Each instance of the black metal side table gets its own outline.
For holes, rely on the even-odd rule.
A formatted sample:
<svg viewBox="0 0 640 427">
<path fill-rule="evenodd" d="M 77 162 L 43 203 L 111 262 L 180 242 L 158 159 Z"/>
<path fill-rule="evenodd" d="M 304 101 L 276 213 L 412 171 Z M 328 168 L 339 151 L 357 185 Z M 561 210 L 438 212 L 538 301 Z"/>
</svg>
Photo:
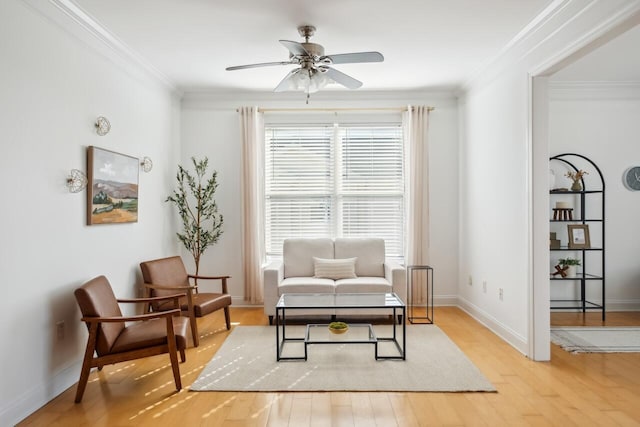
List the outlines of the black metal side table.
<svg viewBox="0 0 640 427">
<path fill-rule="evenodd" d="M 433 268 L 427 265 L 408 265 L 406 269 L 408 319 L 411 324 L 433 324 L 434 315 L 433 296 Z M 421 279 L 421 282 L 414 284 L 414 277 Z"/>
</svg>

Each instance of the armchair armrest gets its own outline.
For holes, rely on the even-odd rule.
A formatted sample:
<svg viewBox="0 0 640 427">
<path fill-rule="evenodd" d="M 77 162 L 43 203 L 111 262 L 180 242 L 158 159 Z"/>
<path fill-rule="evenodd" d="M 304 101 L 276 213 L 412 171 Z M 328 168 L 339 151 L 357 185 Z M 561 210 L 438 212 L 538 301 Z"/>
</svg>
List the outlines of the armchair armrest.
<svg viewBox="0 0 640 427">
<path fill-rule="evenodd" d="M 284 278 L 284 264 L 282 260 L 273 261 L 263 268 L 264 294 L 264 313 L 272 317 L 275 313 L 275 306 L 278 300 L 279 295 L 278 290 L 278 286 Z"/>
<path fill-rule="evenodd" d="M 161 312 L 156 312 L 145 314 L 129 316 L 107 317 L 82 317 L 81 320 L 87 323 L 102 323 L 117 322 L 144 321 L 156 318 L 168 317 L 172 317 L 181 313 L 179 309 L 170 310 Z"/>
<path fill-rule="evenodd" d="M 153 289 L 167 290 L 182 291 L 187 291 L 194 290 L 198 287 L 194 285 L 178 285 L 174 286 L 164 285 L 156 285 L 149 283 L 145 283 L 144 285 L 146 288 Z"/>
<path fill-rule="evenodd" d="M 207 276 L 188 274 L 188 278 L 198 280 L 198 279 L 211 280 L 221 280 L 222 288 L 222 293 L 227 294 L 228 294 L 227 283 L 227 279 L 228 279 L 232 276 Z"/>
<path fill-rule="evenodd" d="M 396 262 L 385 261 L 384 266 L 385 277 L 392 285 L 393 292 L 395 292 L 406 305 L 407 302 L 406 272 L 405 267 L 400 264 Z"/>
<path fill-rule="evenodd" d="M 138 303 L 159 302 L 165 300 L 174 299 L 178 299 L 187 295 L 184 293 L 179 293 L 181 294 L 176 294 L 164 296 L 156 297 L 137 298 L 131 299 L 117 299 L 117 302 L 122 303 Z"/>
</svg>

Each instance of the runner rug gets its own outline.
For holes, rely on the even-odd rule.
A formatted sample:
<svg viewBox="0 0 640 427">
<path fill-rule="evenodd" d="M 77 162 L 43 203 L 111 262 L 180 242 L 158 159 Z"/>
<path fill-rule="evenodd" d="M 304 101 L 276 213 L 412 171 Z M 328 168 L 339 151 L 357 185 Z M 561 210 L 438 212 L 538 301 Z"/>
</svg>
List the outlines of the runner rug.
<svg viewBox="0 0 640 427">
<path fill-rule="evenodd" d="M 571 352 L 603 353 L 624 352 L 640 352 L 640 328 L 636 327 L 553 327 L 551 330 L 551 341 L 555 344 L 559 345 L 565 350 Z"/>
<path fill-rule="evenodd" d="M 274 326 L 236 326 L 232 332 L 190 388 L 194 391 L 407 391 L 440 392 L 495 391 L 493 386 L 478 369 L 446 335 L 436 325 L 408 325 L 407 331 L 406 361 L 398 360 L 375 361 L 374 346 L 370 344 L 322 344 L 308 345 L 308 361 L 276 361 L 276 331 Z M 294 343 L 284 345 L 288 356 L 303 354 L 303 344 Z M 287 326 L 287 336 L 303 336 L 304 330 L 302 326 Z M 376 333 L 380 336 L 390 333 L 391 325 L 376 325 Z M 395 349 L 390 343 L 380 344 L 379 353 L 392 354 Z"/>
</svg>

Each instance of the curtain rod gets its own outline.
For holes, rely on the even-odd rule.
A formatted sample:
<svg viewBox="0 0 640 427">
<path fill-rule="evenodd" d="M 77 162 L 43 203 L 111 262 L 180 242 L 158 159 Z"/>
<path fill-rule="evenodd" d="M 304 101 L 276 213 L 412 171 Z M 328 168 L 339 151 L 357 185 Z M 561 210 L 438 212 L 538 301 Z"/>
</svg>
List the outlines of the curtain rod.
<svg viewBox="0 0 640 427">
<path fill-rule="evenodd" d="M 409 109 L 406 107 L 379 107 L 377 108 L 305 108 L 301 109 L 285 108 L 258 108 L 258 112 L 289 112 L 312 111 L 336 112 L 347 111 L 406 111 Z M 436 107 L 427 106 L 427 111 L 433 111 Z"/>
<path fill-rule="evenodd" d="M 299 109 L 291 108 L 258 108 L 258 112 L 303 112 L 307 111 L 316 112 L 337 112 L 360 111 L 397 111 L 401 112 L 408 111 L 408 107 L 380 107 L 378 108 L 303 108 Z M 428 112 L 435 110 L 435 107 L 430 106 L 426 107 Z M 236 112 L 240 111 L 236 108 Z"/>
</svg>

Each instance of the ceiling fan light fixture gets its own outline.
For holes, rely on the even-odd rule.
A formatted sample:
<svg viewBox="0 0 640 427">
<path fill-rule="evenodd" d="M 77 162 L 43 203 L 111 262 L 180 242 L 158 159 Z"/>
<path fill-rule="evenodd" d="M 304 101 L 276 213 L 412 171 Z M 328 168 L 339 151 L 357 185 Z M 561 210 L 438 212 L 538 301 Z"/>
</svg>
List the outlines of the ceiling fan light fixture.
<svg viewBox="0 0 640 427">
<path fill-rule="evenodd" d="M 294 91 L 302 91 L 306 93 L 316 93 L 330 83 L 330 79 L 326 75 L 326 74 L 316 69 L 312 70 L 301 68 L 303 69 L 296 70 L 288 81 L 289 84 L 287 90 Z"/>
</svg>

